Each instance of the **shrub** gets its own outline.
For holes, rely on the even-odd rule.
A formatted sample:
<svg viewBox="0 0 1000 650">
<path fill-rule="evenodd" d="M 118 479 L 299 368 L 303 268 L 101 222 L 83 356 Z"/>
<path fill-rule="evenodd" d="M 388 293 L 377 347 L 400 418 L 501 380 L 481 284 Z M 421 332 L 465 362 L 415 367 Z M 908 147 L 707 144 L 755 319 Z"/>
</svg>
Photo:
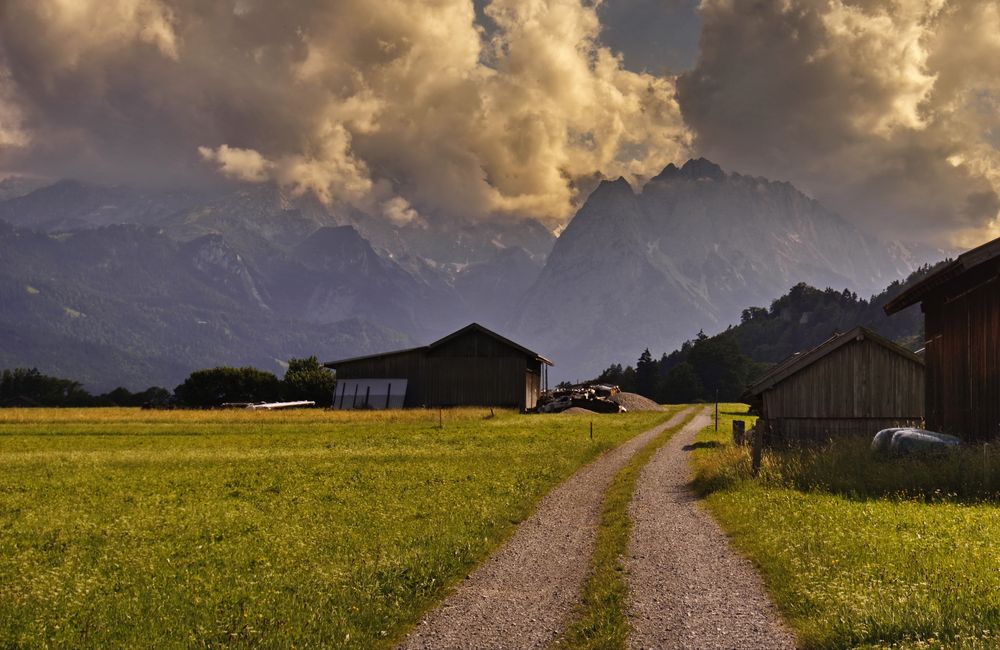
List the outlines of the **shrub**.
<svg viewBox="0 0 1000 650">
<path fill-rule="evenodd" d="M 332 398 L 336 383 L 336 378 L 333 372 L 319 364 L 315 356 L 302 359 L 291 359 L 282 383 L 281 390 L 282 398 L 289 401 L 312 400 L 319 406 L 328 406 L 332 404 Z"/>
<path fill-rule="evenodd" d="M 183 404 L 188 406 L 207 407 L 216 406 L 229 402 L 250 402 L 275 401 L 280 398 L 280 382 L 274 374 L 251 367 L 234 368 L 230 367 L 217 367 L 193 372 L 175 391 L 176 398 Z"/>
<path fill-rule="evenodd" d="M 94 398 L 76 381 L 43 375 L 37 368 L 16 368 L 12 370 L 4 370 L 0 378 L 0 406 L 27 406 L 54 407 L 89 406 Z"/>
</svg>

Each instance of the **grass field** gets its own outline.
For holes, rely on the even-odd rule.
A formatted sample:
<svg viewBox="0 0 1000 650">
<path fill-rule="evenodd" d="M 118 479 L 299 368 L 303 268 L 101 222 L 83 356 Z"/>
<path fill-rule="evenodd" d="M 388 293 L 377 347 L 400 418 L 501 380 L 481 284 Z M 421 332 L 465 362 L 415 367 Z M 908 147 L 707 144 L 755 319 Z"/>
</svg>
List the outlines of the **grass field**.
<svg viewBox="0 0 1000 650">
<path fill-rule="evenodd" d="M 726 405 L 719 434 L 708 428 L 698 439 L 718 447 L 699 450 L 693 461 L 701 489 L 707 493 L 708 505 L 733 538 L 736 545 L 760 566 L 770 591 L 796 631 L 804 648 L 894 647 L 1000 648 L 1000 510 L 993 501 L 963 500 L 947 491 L 959 484 L 971 495 L 982 494 L 967 478 L 956 477 L 950 463 L 964 463 L 971 473 L 977 464 L 971 460 L 873 462 L 849 447 L 821 458 L 800 453 L 766 454 L 760 479 L 750 479 L 747 451 L 730 447 L 731 421 L 745 407 Z M 944 487 L 935 492 L 935 481 Z"/>
<path fill-rule="evenodd" d="M 151 412 L 121 409 L 0 411 L 0 646 L 141 647 L 238 646 L 291 646 L 386 647 L 396 639 L 459 578 L 497 546 L 548 489 L 602 451 L 663 420 L 669 413 L 635 413 L 611 416 L 521 416 L 510 412 L 473 410 L 445 411 L 442 429 L 435 411 L 352 413 Z M 588 436 L 589 421 L 595 421 L 593 443 Z"/>
</svg>

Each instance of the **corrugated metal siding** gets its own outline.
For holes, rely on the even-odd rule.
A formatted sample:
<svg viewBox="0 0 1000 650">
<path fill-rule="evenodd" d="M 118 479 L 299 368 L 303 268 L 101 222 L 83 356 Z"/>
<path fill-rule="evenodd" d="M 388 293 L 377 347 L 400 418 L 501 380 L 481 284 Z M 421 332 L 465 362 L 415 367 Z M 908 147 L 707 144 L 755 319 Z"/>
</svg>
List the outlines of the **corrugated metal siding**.
<svg viewBox="0 0 1000 650">
<path fill-rule="evenodd" d="M 926 394 L 928 428 L 953 434 L 971 440 L 989 440 L 1000 434 L 1000 281 L 997 277 L 997 263 L 967 273 L 944 286 L 924 302 L 928 379 Z"/>
<path fill-rule="evenodd" d="M 763 408 L 774 432 L 791 439 L 853 434 L 872 434 L 881 428 L 918 424 L 924 417 L 924 368 L 920 363 L 863 338 L 845 345 L 782 381 L 763 394 Z"/>
</svg>

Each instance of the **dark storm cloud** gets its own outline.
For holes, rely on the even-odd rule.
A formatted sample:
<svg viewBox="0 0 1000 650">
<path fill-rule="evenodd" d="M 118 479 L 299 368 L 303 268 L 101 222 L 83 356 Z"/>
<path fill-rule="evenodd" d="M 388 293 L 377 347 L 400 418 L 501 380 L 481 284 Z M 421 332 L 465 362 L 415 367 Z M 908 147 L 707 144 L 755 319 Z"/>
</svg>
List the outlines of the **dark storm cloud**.
<svg viewBox="0 0 1000 650">
<path fill-rule="evenodd" d="M 675 74 L 693 67 L 698 51 L 698 38 L 700 31 L 700 18 L 697 12 L 698 0 L 604 0 L 598 9 L 602 24 L 601 40 L 610 47 L 623 55 L 625 66 L 631 70 Z"/>
<path fill-rule="evenodd" d="M 791 179 L 829 205 L 887 235 L 972 244 L 997 234 L 1000 154 L 992 137 L 998 126 L 997 100 L 1000 96 L 1000 20 L 997 4 L 916 0 L 848 2 L 704 0 L 701 6 L 703 29 L 697 65 L 678 80 L 679 101 L 687 124 L 695 131 L 698 151 L 728 166 L 759 174 Z"/>
</svg>

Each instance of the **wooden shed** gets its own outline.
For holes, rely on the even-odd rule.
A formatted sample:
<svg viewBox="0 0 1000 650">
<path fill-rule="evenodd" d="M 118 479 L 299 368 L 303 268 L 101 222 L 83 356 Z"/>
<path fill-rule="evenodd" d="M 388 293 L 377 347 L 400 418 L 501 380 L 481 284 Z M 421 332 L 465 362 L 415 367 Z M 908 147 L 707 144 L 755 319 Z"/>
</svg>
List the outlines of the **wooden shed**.
<svg viewBox="0 0 1000 650">
<path fill-rule="evenodd" d="M 886 314 L 892 314 L 920 302 L 925 322 L 925 357 L 927 368 L 925 403 L 927 429 L 955 435 L 968 440 L 991 440 L 1000 433 L 1000 238 L 965 253 L 945 264 L 919 282 L 909 287 L 885 306 Z"/>
<path fill-rule="evenodd" d="M 847 435 L 873 435 L 881 429 L 896 426 L 920 426 L 923 418 L 924 362 L 919 356 L 863 327 L 858 327 L 848 332 L 835 335 L 813 349 L 794 355 L 776 366 L 750 386 L 745 397 L 753 409 L 769 425 L 771 440 L 779 442 L 820 441 Z"/>
<path fill-rule="evenodd" d="M 338 386 L 334 401 L 334 408 L 355 408 L 483 406 L 510 407 L 526 410 L 536 407 L 547 366 L 554 365 L 548 359 L 478 324 L 473 323 L 427 346 L 330 362 L 325 365 L 336 370 Z"/>
</svg>

